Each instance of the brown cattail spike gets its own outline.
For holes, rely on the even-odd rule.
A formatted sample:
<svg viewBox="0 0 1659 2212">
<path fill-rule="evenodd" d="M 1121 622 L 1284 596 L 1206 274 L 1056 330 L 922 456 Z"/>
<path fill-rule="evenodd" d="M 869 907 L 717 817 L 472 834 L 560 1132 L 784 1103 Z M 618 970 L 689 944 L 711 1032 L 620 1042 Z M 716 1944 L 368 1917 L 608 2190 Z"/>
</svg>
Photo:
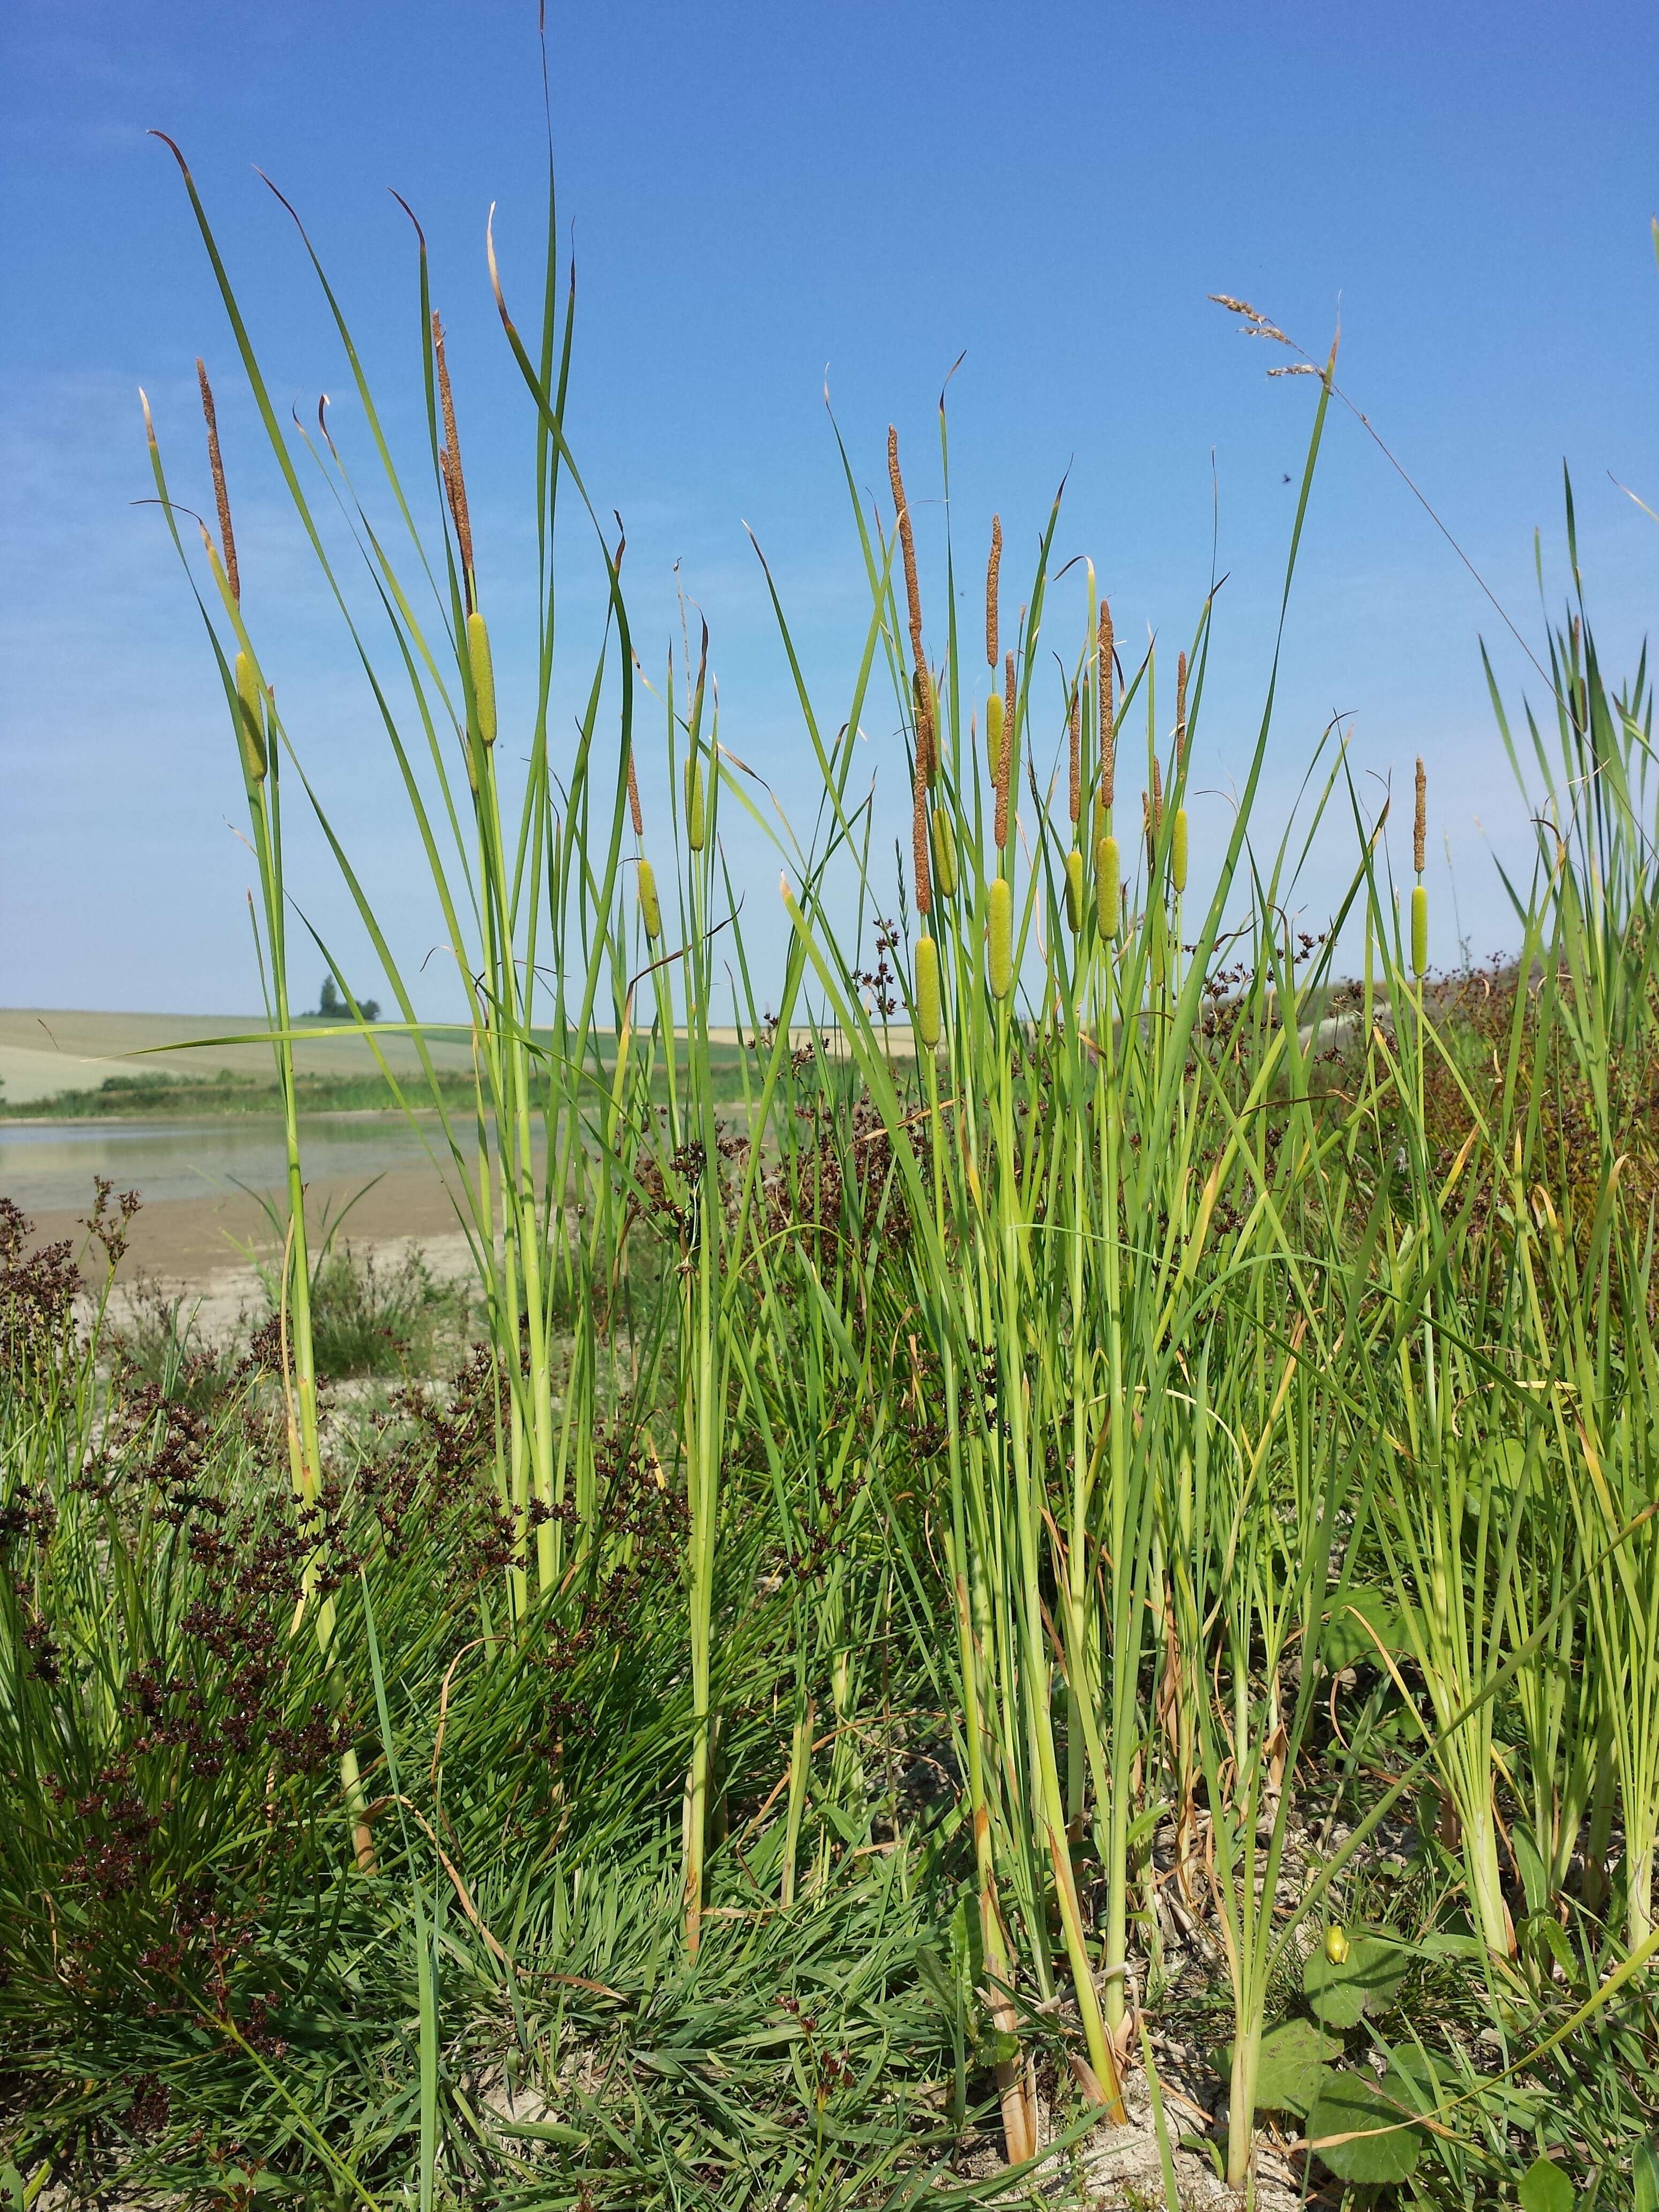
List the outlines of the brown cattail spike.
<svg viewBox="0 0 1659 2212">
<path fill-rule="evenodd" d="M 447 363 L 444 336 L 439 315 L 434 309 L 431 319 L 435 363 L 446 444 L 440 455 L 441 470 L 451 507 L 463 568 L 468 580 L 469 608 L 471 602 L 471 580 L 474 566 L 472 538 L 460 459 L 453 393 Z"/>
<path fill-rule="evenodd" d="M 1080 819 L 1082 803 L 1081 714 L 1079 690 L 1074 687 L 1071 699 L 1069 716 L 1069 818 L 1074 824 Z"/>
<path fill-rule="evenodd" d="M 931 765 L 932 722 L 929 679 L 922 644 L 921 608 L 914 537 L 899 463 L 896 428 L 889 425 L 888 457 L 890 483 L 895 505 L 905 581 L 908 629 L 912 657 L 917 759 L 925 766 Z"/>
<path fill-rule="evenodd" d="M 994 841 L 999 851 L 1006 848 L 1008 836 L 1009 797 L 1016 723 L 1017 699 L 1014 654 L 1011 649 L 1005 655 L 1004 727 L 997 766 Z"/>
<path fill-rule="evenodd" d="M 1163 787 L 1160 763 L 1155 753 L 1152 763 L 1152 825 L 1155 836 L 1161 830 L 1163 813 Z"/>
<path fill-rule="evenodd" d="M 1425 867 L 1426 824 L 1426 771 L 1420 756 L 1416 762 L 1415 783 L 1415 805 L 1413 835 L 1413 872 L 1420 878 Z"/>
<path fill-rule="evenodd" d="M 1098 678 L 1100 756 L 1100 796 L 1103 807 L 1109 809 L 1114 800 L 1115 738 L 1114 691 L 1115 683 L 1113 623 L 1108 603 L 1102 599 L 1098 627 Z"/>
<path fill-rule="evenodd" d="M 643 829 L 642 812 L 636 777 L 635 759 L 630 747 L 628 763 L 628 792 L 633 830 L 636 836 L 642 836 Z"/>
<path fill-rule="evenodd" d="M 1002 536 L 1000 516 L 994 514 L 986 591 L 986 645 L 988 665 L 993 671 L 997 667 L 999 654 L 999 617 L 998 601 L 1000 560 L 1002 550 Z"/>
<path fill-rule="evenodd" d="M 933 903 L 927 799 L 927 784 L 924 766 L 919 759 L 915 775 L 913 811 L 913 865 L 917 911 L 924 918 L 930 915 Z"/>
<path fill-rule="evenodd" d="M 209 458 L 217 513 L 225 572 L 233 599 L 240 605 L 240 577 L 212 392 L 204 362 L 198 357 L 196 362 L 207 435 Z"/>
<path fill-rule="evenodd" d="M 1187 699 L 1188 665 L 1186 653 L 1183 650 L 1178 654 L 1176 677 L 1176 756 L 1177 769 L 1184 768 L 1187 748 Z"/>
</svg>

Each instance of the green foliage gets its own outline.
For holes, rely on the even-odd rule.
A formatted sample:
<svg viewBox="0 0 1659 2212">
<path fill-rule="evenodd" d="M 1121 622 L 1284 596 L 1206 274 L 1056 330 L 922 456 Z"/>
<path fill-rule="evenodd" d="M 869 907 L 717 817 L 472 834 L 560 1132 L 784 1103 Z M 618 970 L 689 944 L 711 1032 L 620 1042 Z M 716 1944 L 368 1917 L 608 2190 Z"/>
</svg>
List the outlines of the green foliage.
<svg viewBox="0 0 1659 2212">
<path fill-rule="evenodd" d="M 1307 2121 L 1307 2134 L 1322 2163 L 1342 2181 L 1374 2185 L 1403 2181 L 1413 2173 L 1422 2153 L 1421 2132 L 1405 2124 L 1417 2108 L 1407 2077 L 1392 2069 L 1380 2082 L 1372 2075 L 1345 2069 L 1329 2074 Z"/>
<path fill-rule="evenodd" d="M 1386 2004 L 1403 1978 L 1410 1962 L 1397 1937 L 1385 1932 L 1352 1935 L 1346 1959 L 1334 1962 L 1322 1947 L 1310 1951 L 1303 1966 L 1303 1989 L 1316 2017 L 1331 2028 L 1346 2029 L 1354 2027 L 1368 2011 L 1374 2013 Z"/>
<path fill-rule="evenodd" d="M 1566 2172 L 1546 2154 L 1537 2158 L 1525 2172 L 1520 2183 L 1518 2195 L 1522 2212 L 1572 2212 L 1577 2196 Z"/>
</svg>

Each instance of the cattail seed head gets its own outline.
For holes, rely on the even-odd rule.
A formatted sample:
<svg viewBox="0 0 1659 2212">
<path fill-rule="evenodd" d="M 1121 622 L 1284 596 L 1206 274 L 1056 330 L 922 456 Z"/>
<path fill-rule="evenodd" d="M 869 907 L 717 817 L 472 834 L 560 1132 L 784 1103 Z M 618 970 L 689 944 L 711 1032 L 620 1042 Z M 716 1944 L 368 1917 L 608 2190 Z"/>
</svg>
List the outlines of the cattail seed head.
<svg viewBox="0 0 1659 2212">
<path fill-rule="evenodd" d="M 918 773 L 930 786 L 937 771 L 933 736 L 933 696 L 929 671 L 919 666 L 913 672 L 912 684 L 915 738 L 915 760 Z"/>
<path fill-rule="evenodd" d="M 896 429 L 890 425 L 888 434 L 888 461 L 890 489 L 895 505 L 903 568 L 913 665 L 918 671 L 926 668 L 921 645 L 921 617 L 919 584 L 913 532 L 899 464 Z"/>
<path fill-rule="evenodd" d="M 1187 700 L 1188 673 L 1188 658 L 1183 649 L 1178 655 L 1176 674 L 1176 731 L 1177 769 L 1185 769 L 1188 738 L 1188 720 Z"/>
<path fill-rule="evenodd" d="M 1006 878 L 997 877 L 989 886 L 987 927 L 988 981 L 993 995 L 1000 1000 L 1007 999 L 1012 986 L 1012 890 Z"/>
<path fill-rule="evenodd" d="M 210 464 L 223 556 L 223 564 L 232 599 L 240 605 L 240 575 L 212 392 L 204 362 L 198 357 L 196 363 L 207 439 Z"/>
<path fill-rule="evenodd" d="M 636 888 L 640 910 L 647 940 L 654 942 L 661 936 L 661 918 L 659 901 L 652 865 L 648 860 L 641 858 L 638 863 Z"/>
<path fill-rule="evenodd" d="M 950 816 L 944 807 L 935 806 L 931 822 L 933 881 L 934 890 L 939 897 L 948 899 L 955 895 L 956 875 L 953 832 Z"/>
<path fill-rule="evenodd" d="M 1154 836 L 1161 832 L 1164 808 L 1164 796 L 1160 761 L 1154 752 L 1152 763 L 1152 826 Z"/>
<path fill-rule="evenodd" d="M 1085 902 L 1083 854 L 1079 849 L 1072 848 L 1066 856 L 1066 898 L 1067 922 L 1073 935 L 1079 934 L 1082 929 Z"/>
<path fill-rule="evenodd" d="M 1428 896 L 1426 887 L 1419 882 L 1413 887 L 1411 910 L 1411 951 L 1413 974 L 1419 982 L 1426 974 L 1428 963 Z"/>
<path fill-rule="evenodd" d="M 688 845 L 693 853 L 702 853 L 706 841 L 706 823 L 702 776 L 699 756 L 694 750 L 688 757 L 685 769 L 686 815 Z"/>
<path fill-rule="evenodd" d="M 1188 877 L 1188 840 L 1187 809 L 1177 807 L 1173 823 L 1171 846 L 1171 879 L 1176 896 L 1184 894 Z"/>
<path fill-rule="evenodd" d="M 993 692 L 988 699 L 986 707 L 987 724 L 987 757 L 989 772 L 994 783 L 1000 776 L 1004 714 L 1003 702 L 1000 694 Z"/>
<path fill-rule="evenodd" d="M 933 902 L 927 796 L 927 782 L 923 764 L 918 760 L 914 780 L 913 799 L 913 870 L 917 911 L 925 918 L 931 913 Z"/>
<path fill-rule="evenodd" d="M 1115 739 L 1114 694 L 1115 678 L 1115 640 L 1109 606 L 1103 598 L 1099 613 L 1097 644 L 1101 804 L 1109 810 L 1114 801 Z"/>
<path fill-rule="evenodd" d="M 268 760 L 264 726 L 264 705 L 256 670 L 247 652 L 239 650 L 234 659 L 234 682 L 237 696 L 238 734 L 247 779 L 255 783 L 262 781 L 267 774 Z"/>
<path fill-rule="evenodd" d="M 454 406 L 446 355 L 444 332 L 436 310 L 432 313 L 431 325 L 445 442 L 440 456 L 441 471 L 447 495 L 469 595 L 474 563 L 470 519 L 461 465 Z"/>
<path fill-rule="evenodd" d="M 1000 568 L 1002 549 L 1002 536 L 1000 516 L 994 514 L 990 550 L 988 566 L 986 593 L 986 646 L 988 665 L 994 671 L 999 659 L 999 611 L 998 605 Z"/>
<path fill-rule="evenodd" d="M 938 946 L 931 935 L 924 934 L 917 940 L 915 956 L 915 1002 L 916 1030 L 919 1042 L 929 1052 L 937 1048 L 941 1032 L 941 981 Z"/>
<path fill-rule="evenodd" d="M 467 646 L 479 738 L 487 747 L 495 742 L 497 728 L 495 693 L 492 657 L 487 626 L 483 614 L 475 608 L 468 616 L 466 629 Z"/>
<path fill-rule="evenodd" d="M 996 775 L 996 799 L 994 841 L 999 852 L 1007 844 L 1009 821 L 1009 798 L 1017 720 L 1017 698 L 1014 654 L 1011 649 L 1005 655 L 1005 691 L 1003 705 L 1003 741 L 1000 749 Z"/>
<path fill-rule="evenodd" d="M 1081 713 L 1080 691 L 1074 687 L 1071 700 L 1068 726 L 1068 753 L 1069 782 L 1068 803 L 1069 818 L 1074 824 L 1079 820 L 1082 809 Z"/>
<path fill-rule="evenodd" d="M 1416 760 L 1413 840 L 1413 871 L 1420 878 L 1425 867 L 1426 823 L 1426 771 L 1421 757 Z"/>
<path fill-rule="evenodd" d="M 628 790 L 632 826 L 636 837 L 643 835 L 642 811 L 637 782 L 634 754 L 630 745 L 628 761 Z"/>
<path fill-rule="evenodd" d="M 1096 890 L 1097 927 L 1103 938 L 1109 939 L 1115 934 L 1119 918 L 1121 869 L 1117 838 L 1109 835 L 1097 841 L 1096 850 Z"/>
</svg>

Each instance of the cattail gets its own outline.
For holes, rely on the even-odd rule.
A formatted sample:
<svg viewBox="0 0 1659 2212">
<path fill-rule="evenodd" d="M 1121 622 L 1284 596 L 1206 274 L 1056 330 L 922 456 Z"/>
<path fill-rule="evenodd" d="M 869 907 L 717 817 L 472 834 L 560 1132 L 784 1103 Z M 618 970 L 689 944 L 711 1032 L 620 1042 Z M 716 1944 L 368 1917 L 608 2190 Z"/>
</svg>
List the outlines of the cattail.
<svg viewBox="0 0 1659 2212">
<path fill-rule="evenodd" d="M 1115 740 L 1114 696 L 1115 663 L 1114 630 L 1109 605 L 1102 599 L 1098 626 L 1098 678 L 1100 756 L 1100 800 L 1103 809 L 1110 809 L 1114 801 Z"/>
<path fill-rule="evenodd" d="M 937 945 L 932 936 L 924 934 L 917 940 L 915 956 L 915 998 L 916 1032 L 922 1048 L 930 1051 L 937 1048 L 941 1030 L 941 998 L 940 969 Z"/>
<path fill-rule="evenodd" d="M 1079 690 L 1074 686 L 1071 699 L 1068 731 L 1069 744 L 1069 818 L 1075 824 L 1080 818 L 1082 799 L 1081 728 L 1080 720 L 1081 711 Z"/>
<path fill-rule="evenodd" d="M 999 623 L 998 599 L 1000 568 L 1002 549 L 1002 535 L 1000 517 L 994 514 L 990 552 L 988 565 L 986 595 L 986 645 L 988 665 L 994 672 L 999 663 Z"/>
<path fill-rule="evenodd" d="M 1109 835 L 1099 839 L 1096 849 L 1096 890 L 1097 928 L 1103 938 L 1109 939 L 1115 934 L 1119 916 L 1120 892 L 1120 859 L 1117 838 Z"/>
<path fill-rule="evenodd" d="M 635 757 L 630 745 L 628 761 L 628 789 L 632 825 L 636 838 L 643 835 L 642 811 L 636 778 Z"/>
<path fill-rule="evenodd" d="M 1411 945 L 1413 973 L 1419 982 L 1426 974 L 1428 963 L 1428 896 L 1426 887 L 1419 882 L 1413 887 L 1411 910 Z"/>
<path fill-rule="evenodd" d="M 927 783 L 923 764 L 918 760 L 914 781 L 913 806 L 913 869 L 917 910 L 924 918 L 931 913 L 933 903 L 927 798 Z"/>
<path fill-rule="evenodd" d="M 988 765 L 994 784 L 1000 776 L 1003 729 L 1003 702 L 1000 694 L 993 692 L 988 699 L 986 707 L 987 722 L 987 753 Z"/>
<path fill-rule="evenodd" d="M 888 459 L 890 483 L 896 509 L 904 575 L 912 657 L 918 757 L 925 762 L 932 745 L 927 671 L 923 650 L 921 600 L 914 537 L 900 467 L 896 428 L 890 425 L 888 435 Z"/>
<path fill-rule="evenodd" d="M 1074 936 L 1082 929 L 1085 898 L 1083 854 L 1074 848 L 1067 853 L 1065 864 L 1066 910 L 1068 925 Z"/>
<path fill-rule="evenodd" d="M 636 888 L 641 915 L 647 939 L 654 942 L 661 936 L 661 916 L 659 902 L 652 865 L 648 860 L 642 858 L 638 862 Z"/>
<path fill-rule="evenodd" d="M 1156 850 L 1156 835 L 1151 803 L 1147 793 L 1144 790 L 1141 795 L 1143 812 L 1143 830 L 1149 869 L 1155 866 Z"/>
<path fill-rule="evenodd" d="M 999 1000 L 1007 999 L 1012 985 L 1012 888 L 1006 877 L 994 878 L 989 889 L 987 929 L 988 978 L 993 995 Z"/>
<path fill-rule="evenodd" d="M 1183 649 L 1178 655 L 1176 674 L 1176 732 L 1177 770 L 1183 769 L 1185 766 L 1188 738 L 1187 714 L 1187 698 L 1188 666 L 1187 656 Z"/>
<path fill-rule="evenodd" d="M 475 607 L 467 617 L 466 630 L 467 648 L 479 737 L 485 746 L 494 744 L 497 730 L 495 694 L 492 658 L 487 627 L 482 613 Z"/>
<path fill-rule="evenodd" d="M 1005 695 L 1003 705 L 1003 742 L 1000 747 L 996 775 L 996 800 L 994 841 L 999 852 L 1006 846 L 1008 833 L 1009 795 L 1017 721 L 1017 699 L 1014 656 L 1012 649 L 1005 654 Z"/>
<path fill-rule="evenodd" d="M 688 757 L 685 770 L 686 814 L 688 842 L 691 852 L 699 853 L 704 848 L 706 839 L 706 825 L 702 779 L 700 759 L 694 750 Z"/>
<path fill-rule="evenodd" d="M 223 556 L 223 564 L 232 599 L 240 605 L 240 576 L 212 392 L 204 362 L 198 356 L 196 363 L 207 436 L 208 450 Z"/>
<path fill-rule="evenodd" d="M 1155 752 L 1152 763 L 1152 826 L 1154 837 L 1161 832 L 1164 808 L 1164 795 L 1160 763 Z"/>
<path fill-rule="evenodd" d="M 247 779 L 255 784 L 265 779 L 268 765 L 262 697 L 257 673 L 249 654 L 240 649 L 235 656 L 234 678 L 238 711 L 238 731 Z"/>
<path fill-rule="evenodd" d="M 936 773 L 935 747 L 933 742 L 933 695 L 930 675 L 925 667 L 918 667 L 913 672 L 912 683 L 915 736 L 915 757 L 918 773 L 930 786 Z"/>
<path fill-rule="evenodd" d="M 1426 771 L 1421 757 L 1416 760 L 1413 840 L 1413 871 L 1420 878 L 1425 867 L 1426 822 Z"/>
<path fill-rule="evenodd" d="M 944 808 L 936 806 L 931 816 L 933 887 L 939 897 L 948 899 L 954 896 L 956 886 L 954 842 L 951 817 Z"/>
<path fill-rule="evenodd" d="M 444 335 L 438 313 L 432 311 L 431 325 L 445 441 L 440 458 L 441 472 L 449 500 L 470 605 L 474 559 L 469 514 L 460 459 L 454 405 L 447 362 Z"/>
<path fill-rule="evenodd" d="M 1184 807 L 1176 809 L 1172 830 L 1171 852 L 1171 879 L 1176 896 L 1184 894 L 1188 873 L 1188 811 Z"/>
</svg>

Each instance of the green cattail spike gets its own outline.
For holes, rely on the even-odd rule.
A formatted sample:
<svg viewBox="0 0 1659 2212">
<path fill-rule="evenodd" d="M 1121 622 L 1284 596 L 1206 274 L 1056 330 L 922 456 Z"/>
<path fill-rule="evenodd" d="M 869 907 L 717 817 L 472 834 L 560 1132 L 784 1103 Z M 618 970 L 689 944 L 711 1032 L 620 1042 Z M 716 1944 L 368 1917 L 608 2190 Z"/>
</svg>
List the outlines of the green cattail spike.
<svg viewBox="0 0 1659 2212">
<path fill-rule="evenodd" d="M 1073 848 L 1066 857 L 1066 899 L 1068 926 L 1074 936 L 1081 932 L 1085 902 L 1083 854 Z"/>
<path fill-rule="evenodd" d="M 1428 894 L 1425 885 L 1419 882 L 1413 890 L 1411 913 L 1411 953 L 1413 975 L 1420 982 L 1426 974 L 1428 963 Z"/>
<path fill-rule="evenodd" d="M 956 886 L 954 840 L 950 815 L 942 808 L 936 807 L 933 812 L 931 824 L 933 890 L 939 898 L 949 898 L 954 895 Z"/>
<path fill-rule="evenodd" d="M 238 732 L 248 781 L 257 783 L 262 781 L 267 774 L 268 760 L 264 732 L 264 705 L 256 670 L 248 653 L 240 649 L 235 657 L 234 678 L 238 705 Z"/>
<path fill-rule="evenodd" d="M 497 728 L 495 694 L 492 658 L 487 627 L 482 613 L 475 608 L 466 619 L 467 647 L 479 738 L 486 747 L 494 744 Z"/>
<path fill-rule="evenodd" d="M 688 758 L 685 773 L 687 831 L 690 849 L 699 854 L 704 848 L 706 838 L 706 823 L 702 777 L 700 760 L 695 750 Z"/>
<path fill-rule="evenodd" d="M 1000 1000 L 1007 999 L 1012 988 L 1012 890 L 1006 877 L 997 877 L 990 884 L 987 927 L 988 979 L 993 995 Z"/>
<path fill-rule="evenodd" d="M 1174 889 L 1178 896 L 1184 893 L 1188 874 L 1188 842 L 1187 810 L 1179 807 L 1176 813 L 1172 831 L 1171 854 L 1171 878 Z"/>
<path fill-rule="evenodd" d="M 923 935 L 916 942 L 915 958 L 915 1000 L 917 1036 L 923 1048 L 931 1051 L 937 1047 L 941 1031 L 941 998 L 939 963 L 937 945 L 932 936 Z"/>
<path fill-rule="evenodd" d="M 994 692 L 988 699 L 986 708 L 987 724 L 986 733 L 988 767 L 994 783 L 998 778 L 1000 766 L 1004 718 L 1004 702 L 1000 694 Z"/>
<path fill-rule="evenodd" d="M 1102 936 L 1109 939 L 1115 936 L 1118 926 L 1120 897 L 1120 857 L 1116 837 L 1107 835 L 1097 841 L 1096 854 L 1097 923 Z"/>
<path fill-rule="evenodd" d="M 640 909 L 647 939 L 654 942 L 661 936 L 661 919 L 659 902 L 652 865 L 648 860 L 642 858 L 638 861 L 637 878 L 637 893 Z"/>
</svg>

